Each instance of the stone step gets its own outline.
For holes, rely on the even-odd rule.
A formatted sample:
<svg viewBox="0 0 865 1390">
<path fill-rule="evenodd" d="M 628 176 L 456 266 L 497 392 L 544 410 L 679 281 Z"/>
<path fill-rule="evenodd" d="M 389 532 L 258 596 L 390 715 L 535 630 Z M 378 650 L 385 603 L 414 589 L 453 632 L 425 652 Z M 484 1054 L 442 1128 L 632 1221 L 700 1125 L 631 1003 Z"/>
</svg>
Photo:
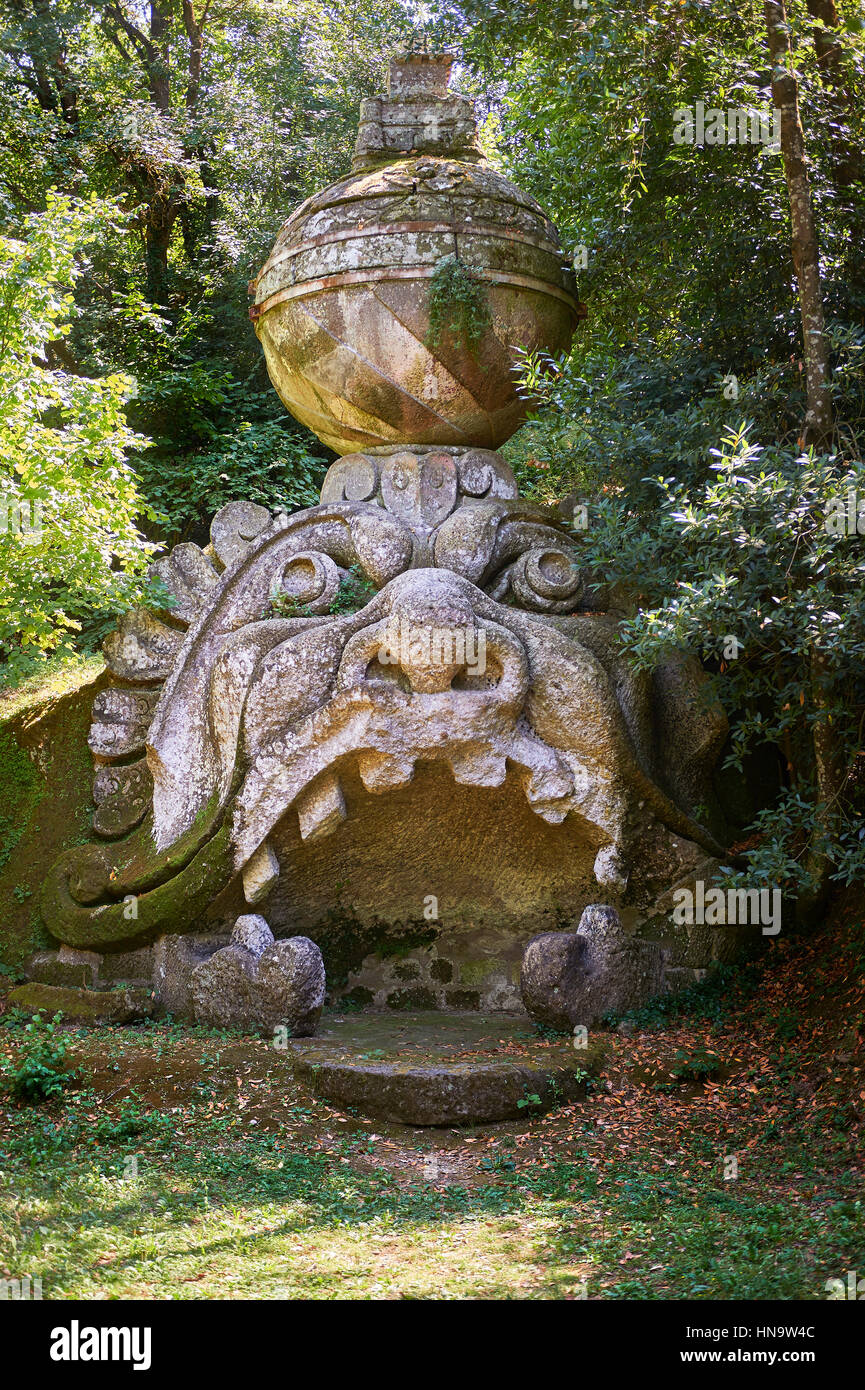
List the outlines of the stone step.
<svg viewBox="0 0 865 1390">
<path fill-rule="evenodd" d="M 605 1048 L 598 1040 L 576 1050 L 570 1037 L 547 1039 L 539 1035 L 525 1016 L 427 1011 L 410 1014 L 363 1013 L 346 1016 L 325 1014 L 317 1036 L 287 1041 L 296 1075 L 320 1097 L 343 1107 L 356 1109 L 376 1119 L 414 1126 L 467 1125 L 522 1118 L 584 1097 L 587 1080 L 600 1074 Z"/>
<path fill-rule="evenodd" d="M 153 1015 L 156 1006 L 149 990 L 141 987 L 116 989 L 91 989 L 52 985 L 33 981 L 13 989 L 7 997 L 7 1005 L 33 1013 L 41 1011 L 52 1017 L 59 1010 L 65 1021 L 92 1024 L 121 1024 L 138 1022 Z"/>
</svg>

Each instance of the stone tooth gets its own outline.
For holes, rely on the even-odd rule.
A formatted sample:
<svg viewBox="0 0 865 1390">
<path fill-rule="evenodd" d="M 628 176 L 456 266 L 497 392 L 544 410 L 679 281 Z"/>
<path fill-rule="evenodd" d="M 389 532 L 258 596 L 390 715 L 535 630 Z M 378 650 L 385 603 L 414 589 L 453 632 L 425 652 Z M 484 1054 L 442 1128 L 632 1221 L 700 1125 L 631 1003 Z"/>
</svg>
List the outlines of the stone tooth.
<svg viewBox="0 0 865 1390">
<path fill-rule="evenodd" d="M 504 783 L 507 772 L 507 763 L 505 758 L 496 754 L 479 752 L 452 755 L 449 759 L 455 781 L 460 785 L 487 787 L 498 787 Z"/>
<path fill-rule="evenodd" d="M 321 775 L 298 796 L 296 803 L 301 837 L 306 843 L 323 838 L 332 833 L 347 815 L 345 803 L 338 777 L 335 773 L 329 772 Z"/>
<path fill-rule="evenodd" d="M 245 899 L 248 904 L 255 905 L 265 899 L 278 879 L 280 872 L 279 860 L 270 844 L 266 839 L 250 858 L 242 871 L 242 876 Z"/>
<path fill-rule="evenodd" d="M 358 760 L 358 771 L 365 789 L 371 792 L 381 792 L 398 788 L 410 783 L 414 774 L 414 761 L 399 759 L 389 755 L 374 753 L 363 753 Z"/>
</svg>

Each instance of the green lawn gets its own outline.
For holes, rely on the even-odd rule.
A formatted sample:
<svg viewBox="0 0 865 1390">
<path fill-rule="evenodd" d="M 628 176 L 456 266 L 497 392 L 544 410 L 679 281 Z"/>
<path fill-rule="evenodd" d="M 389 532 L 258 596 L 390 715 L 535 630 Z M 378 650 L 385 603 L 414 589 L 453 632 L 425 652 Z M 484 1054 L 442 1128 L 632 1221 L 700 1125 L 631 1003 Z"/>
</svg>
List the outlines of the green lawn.
<svg viewBox="0 0 865 1390">
<path fill-rule="evenodd" d="M 263 1041 L 162 1024 L 133 1029 L 67 1030 L 79 1081 L 56 1100 L 32 1106 L 4 1098 L 0 1136 L 0 1274 L 40 1276 L 45 1298 L 384 1298 L 823 1299 L 826 1279 L 865 1269 L 865 1215 L 861 1174 L 865 1068 L 861 922 L 834 925 L 822 943 L 778 946 L 766 972 L 745 971 L 697 991 L 672 1012 L 648 1011 L 631 1035 L 611 1034 L 609 1070 L 587 1101 L 544 1116 L 467 1131 L 404 1129 L 341 1113 L 310 1097 L 293 1079 L 287 1059 Z M 677 1057 L 702 1049 L 718 1054 L 723 1070 L 708 1082 L 676 1081 Z M 20 1020 L 7 1012 L 0 1027 L 0 1054 L 16 1059 L 26 1043 Z M 733 1155 L 739 1175 L 724 1177 Z"/>
</svg>

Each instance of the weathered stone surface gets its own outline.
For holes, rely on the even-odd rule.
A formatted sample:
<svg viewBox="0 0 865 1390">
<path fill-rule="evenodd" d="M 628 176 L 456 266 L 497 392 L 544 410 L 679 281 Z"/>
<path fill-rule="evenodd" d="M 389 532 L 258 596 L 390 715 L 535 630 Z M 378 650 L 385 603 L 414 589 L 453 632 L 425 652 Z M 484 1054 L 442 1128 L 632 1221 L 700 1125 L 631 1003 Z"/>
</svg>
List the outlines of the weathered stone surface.
<svg viewBox="0 0 865 1390">
<path fill-rule="evenodd" d="M 264 1032 L 271 1032 L 279 1025 L 285 1025 L 294 1038 L 314 1035 L 325 999 L 325 972 L 320 949 L 305 936 L 275 942 L 265 950 L 259 961 L 255 992 L 257 1021 Z"/>
<path fill-rule="evenodd" d="M 577 933 L 543 933 L 528 943 L 523 957 L 520 984 L 524 1007 L 539 1022 L 558 1031 L 571 1031 L 575 1026 L 593 1027 L 607 1012 L 622 1012 L 639 1006 L 664 989 L 665 952 L 654 943 L 637 941 L 625 934 L 617 911 L 609 906 L 589 905 L 583 912 Z"/>
<path fill-rule="evenodd" d="M 278 1026 L 285 1026 L 291 1036 L 308 1036 L 314 1032 L 324 1002 L 325 990 L 325 973 L 320 950 L 304 936 L 275 942 L 266 921 L 258 915 L 248 914 L 239 918 L 232 933 L 231 943 L 194 968 L 190 980 L 194 1017 L 206 1026 L 269 1034 Z"/>
<path fill-rule="evenodd" d="M 154 948 L 153 983 L 156 997 L 163 1011 L 177 1017 L 193 1018 L 193 1004 L 191 978 L 195 968 L 229 943 L 225 933 L 198 933 L 193 935 L 164 934 L 156 942 Z"/>
<path fill-rule="evenodd" d="M 212 599 L 214 590 L 218 583 L 218 574 L 210 559 L 195 544 L 184 542 L 174 547 L 169 555 L 158 560 L 150 567 L 150 573 L 161 579 L 172 596 L 173 604 L 166 615 L 173 622 L 180 622 L 186 625 L 193 623 Z"/>
<path fill-rule="evenodd" d="M 269 842 L 265 841 L 246 863 L 243 870 L 243 879 L 244 895 L 248 904 L 254 905 L 264 900 L 278 879 L 280 871 L 278 857 Z"/>
<path fill-rule="evenodd" d="M 391 93 L 363 101 L 354 174 L 304 202 L 287 220 L 256 283 L 253 317 L 274 385 L 290 411 L 340 454 L 403 443 L 496 447 L 512 434 L 527 409 L 514 381 L 515 344 L 555 352 L 568 347 L 579 315 L 554 227 L 539 206 L 481 158 L 471 101 L 458 94 L 432 88 L 428 80 L 443 61 L 435 57 L 424 62 L 394 62 Z M 454 252 L 455 235 L 489 305 L 489 326 L 475 351 L 446 334 L 436 346 L 430 344 L 430 281 L 440 260 Z M 406 91 L 412 78 L 422 85 L 417 94 Z"/>
<path fill-rule="evenodd" d="M 194 1018 L 206 1027 L 247 1032 L 256 1031 L 256 1018 L 252 995 L 252 981 L 257 965 L 256 957 L 241 946 L 230 945 L 221 949 L 193 970 L 190 981 Z"/>
<path fill-rule="evenodd" d="M 128 833 L 140 823 L 150 807 L 152 795 L 152 780 L 146 762 L 144 759 L 120 766 L 104 765 L 98 768 L 93 785 L 93 796 L 96 803 L 93 819 L 93 828 L 96 834 L 108 839 L 118 838 Z"/>
<path fill-rule="evenodd" d="M 150 992 L 142 988 L 130 988 L 114 990 L 98 990 L 57 986 L 32 982 L 13 989 L 8 996 L 8 1005 L 32 1012 L 45 1011 L 52 1015 L 59 1010 L 69 1022 L 100 1024 L 123 1024 L 137 1022 L 152 1016 L 154 1012 L 154 1002 Z"/>
<path fill-rule="evenodd" d="M 255 503 L 244 501 L 235 501 L 225 505 L 214 516 L 210 530 L 212 546 L 221 564 L 227 568 L 243 558 L 248 553 L 257 537 L 271 525 L 272 518 L 267 509 Z"/>
<path fill-rule="evenodd" d="M 158 699 L 158 692 L 112 687 L 98 693 L 94 700 L 91 729 L 88 742 L 92 752 L 98 758 L 108 760 L 124 758 L 143 753 L 148 730 Z"/>
<path fill-rule="evenodd" d="M 243 947 L 258 959 L 274 941 L 274 936 L 264 917 L 257 914 L 247 914 L 238 918 L 231 934 L 231 944 Z"/>
<path fill-rule="evenodd" d="M 537 1022 L 561 1032 L 569 1032 L 576 1022 L 587 1022 L 580 1013 L 583 988 L 587 973 L 585 958 L 588 942 L 576 933 L 552 932 L 537 935 L 527 945 L 524 953 L 520 981 L 522 999 L 527 1010 Z"/>
<path fill-rule="evenodd" d="M 67 947 L 61 947 L 60 952 L 48 951 L 35 953 L 26 963 L 25 972 L 30 980 L 39 983 L 63 987 L 88 988 L 96 984 L 98 979 L 100 957 L 94 953 L 72 951 Z"/>
<path fill-rule="evenodd" d="M 296 1040 L 288 1043 L 297 1074 L 320 1096 L 333 1103 L 359 1110 L 381 1120 L 420 1126 L 478 1124 L 525 1117 L 583 1097 L 587 1076 L 599 1075 L 604 1051 L 598 1041 L 578 1050 L 567 1042 L 557 1045 L 531 1039 L 525 1018 L 509 1019 L 478 1014 L 419 1013 L 384 1016 L 370 1014 L 328 1018 L 320 1036 L 307 1041 Z"/>
<path fill-rule="evenodd" d="M 164 680 L 171 670 L 182 640 L 180 633 L 162 622 L 146 609 L 136 608 L 120 617 L 116 630 L 104 640 L 103 649 L 106 663 L 114 675 L 133 682 L 151 682 Z"/>
<path fill-rule="evenodd" d="M 101 983 L 106 984 L 128 983 L 133 984 L 146 984 L 150 989 L 153 980 L 155 953 L 153 947 L 143 947 L 136 950 L 107 953 L 100 958 L 99 977 Z"/>
</svg>

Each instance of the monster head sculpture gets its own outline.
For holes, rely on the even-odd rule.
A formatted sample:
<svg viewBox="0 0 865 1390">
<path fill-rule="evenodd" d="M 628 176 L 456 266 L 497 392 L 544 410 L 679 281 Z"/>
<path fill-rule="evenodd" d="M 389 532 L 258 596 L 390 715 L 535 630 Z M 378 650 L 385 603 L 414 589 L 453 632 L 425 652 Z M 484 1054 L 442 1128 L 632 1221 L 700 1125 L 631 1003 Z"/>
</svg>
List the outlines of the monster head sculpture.
<svg viewBox="0 0 865 1390">
<path fill-rule="evenodd" d="M 451 1003 L 447 957 L 466 946 L 502 966 L 499 989 L 477 993 L 487 1005 L 510 1002 L 514 964 L 527 937 L 601 897 L 638 920 L 680 878 L 720 848 L 694 813 L 711 802 L 710 775 L 726 730 L 721 714 L 699 698 L 700 670 L 683 659 L 650 675 L 631 671 L 617 650 L 616 616 L 581 564 L 580 539 L 558 512 L 524 502 L 507 463 L 489 448 L 513 431 L 522 410 L 510 370 L 517 346 L 564 347 L 577 320 L 553 230 L 536 205 L 482 163 L 467 101 L 446 91 L 446 65 L 419 58 L 395 63 L 390 96 L 364 103 L 355 174 L 292 214 L 257 284 L 255 320 L 274 382 L 290 408 L 336 447 L 352 450 L 330 466 L 318 505 L 289 517 L 250 503 L 231 503 L 215 515 L 207 548 L 181 543 L 154 567 L 174 599 L 165 612 L 132 611 L 104 645 L 112 682 L 96 699 L 90 741 L 96 764 L 94 842 L 65 854 L 47 879 L 42 908 L 50 931 L 67 945 L 113 951 L 231 919 L 248 904 L 262 904 L 276 935 L 304 933 L 319 941 L 337 984 L 392 941 L 438 943 L 440 1003 Z M 476 357 L 452 343 L 434 351 L 427 346 L 431 273 L 456 246 L 490 297 L 489 323 Z"/>
</svg>

